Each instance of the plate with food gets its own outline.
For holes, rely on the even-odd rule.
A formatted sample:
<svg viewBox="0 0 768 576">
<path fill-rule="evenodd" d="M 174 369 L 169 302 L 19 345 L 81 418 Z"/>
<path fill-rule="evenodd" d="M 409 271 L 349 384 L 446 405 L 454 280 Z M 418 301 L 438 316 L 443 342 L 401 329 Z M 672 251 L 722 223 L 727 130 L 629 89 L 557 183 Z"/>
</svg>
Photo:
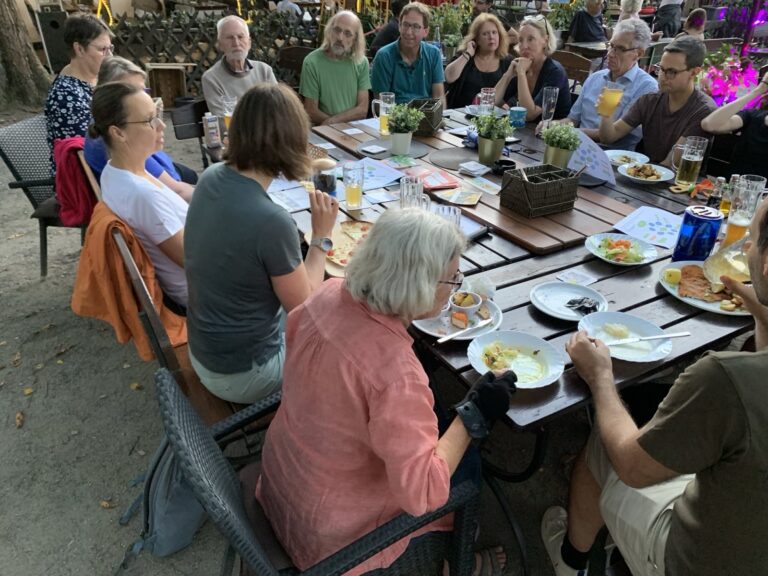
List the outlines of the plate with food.
<svg viewBox="0 0 768 576">
<path fill-rule="evenodd" d="M 585 246 L 590 253 L 607 262 L 622 266 L 633 266 L 645 264 L 654 260 L 658 257 L 658 251 L 654 246 L 644 241 L 624 234 L 614 233 L 600 233 L 588 237 L 585 242 Z"/>
<path fill-rule="evenodd" d="M 466 116 L 471 116 L 475 117 L 480 115 L 480 105 L 468 105 L 464 108 Z M 502 108 L 498 107 L 494 107 L 494 112 L 497 117 L 503 117 L 508 115 L 508 111 Z"/>
<path fill-rule="evenodd" d="M 677 261 L 669 264 L 662 269 L 659 276 L 659 282 L 671 295 L 688 304 L 697 308 L 711 312 L 727 315 L 746 316 L 751 315 L 744 306 L 740 297 L 731 293 L 723 284 L 710 282 L 705 276 L 702 261 Z"/>
<path fill-rule="evenodd" d="M 487 333 L 497 330 L 502 321 L 502 311 L 492 300 L 484 299 L 477 308 L 472 310 L 476 303 L 469 304 L 462 309 L 463 300 L 457 305 L 453 298 L 459 298 L 463 294 L 471 294 L 464 292 L 458 292 L 453 295 L 450 303 L 438 316 L 431 318 L 416 320 L 412 323 L 414 327 L 427 334 L 440 338 L 476 325 L 480 322 L 489 318 L 492 319 L 491 323 L 457 337 L 455 340 L 467 341 Z"/>
<path fill-rule="evenodd" d="M 570 321 L 578 321 L 585 315 L 598 311 L 608 310 L 608 303 L 604 296 L 595 290 L 585 286 L 565 282 L 556 281 L 539 284 L 531 290 L 530 299 L 533 306 L 542 312 L 559 319 Z"/>
<path fill-rule="evenodd" d="M 344 277 L 346 266 L 359 245 L 367 236 L 374 224 L 372 222 L 364 221 L 348 220 L 337 224 L 333 229 L 331 238 L 333 242 L 333 249 L 328 252 L 326 259 L 326 271 L 330 276 L 339 277 Z M 308 244 L 311 242 L 311 232 L 308 231 L 304 236 Z"/>
<path fill-rule="evenodd" d="M 564 355 L 548 342 L 540 338 L 522 332 L 512 331 L 501 331 L 477 337 L 470 343 L 467 354 L 472 367 L 481 375 L 491 370 L 513 370 L 517 376 L 516 386 L 521 389 L 527 389 L 543 387 L 556 382 L 564 370 L 565 361 Z"/>
<path fill-rule="evenodd" d="M 618 166 L 635 163 L 640 163 L 640 164 L 649 162 L 649 157 L 638 152 L 625 150 L 606 150 L 605 152 L 612 165 L 619 167 Z"/>
<path fill-rule="evenodd" d="M 619 312 L 597 312 L 581 319 L 578 326 L 579 330 L 585 330 L 590 337 L 599 339 L 608 344 L 612 342 L 629 338 L 664 335 L 664 331 L 658 326 L 646 320 L 630 314 Z M 637 342 L 609 347 L 612 358 L 633 362 L 653 362 L 664 358 L 671 353 L 673 345 L 671 339 L 660 339 L 648 341 Z"/>
<path fill-rule="evenodd" d="M 634 182 L 643 184 L 664 182 L 669 181 L 674 179 L 675 175 L 673 171 L 660 165 L 644 163 L 633 163 L 618 166 L 618 172 Z"/>
</svg>

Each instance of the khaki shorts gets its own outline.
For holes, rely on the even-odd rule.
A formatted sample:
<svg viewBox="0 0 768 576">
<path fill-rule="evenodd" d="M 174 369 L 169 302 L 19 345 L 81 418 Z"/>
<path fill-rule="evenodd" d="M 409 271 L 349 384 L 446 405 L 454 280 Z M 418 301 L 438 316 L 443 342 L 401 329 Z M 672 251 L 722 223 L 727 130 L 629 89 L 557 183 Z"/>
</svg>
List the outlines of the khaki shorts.
<svg viewBox="0 0 768 576">
<path fill-rule="evenodd" d="M 683 475 L 650 487 L 639 489 L 629 487 L 620 480 L 613 468 L 595 426 L 588 442 L 586 452 L 587 465 L 601 488 L 600 507 L 601 513 L 613 540 L 617 545 L 624 559 L 634 576 L 661 576 L 665 574 L 664 555 L 674 502 L 681 496 L 689 482 L 694 479 L 694 475 Z"/>
</svg>

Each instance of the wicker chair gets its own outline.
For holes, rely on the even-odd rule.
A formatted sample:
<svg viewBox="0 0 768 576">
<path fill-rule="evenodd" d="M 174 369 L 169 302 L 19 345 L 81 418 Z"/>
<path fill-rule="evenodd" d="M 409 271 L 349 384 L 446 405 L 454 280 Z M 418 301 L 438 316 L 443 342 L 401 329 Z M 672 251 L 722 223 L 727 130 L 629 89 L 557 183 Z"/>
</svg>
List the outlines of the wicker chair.
<svg viewBox="0 0 768 576">
<path fill-rule="evenodd" d="M 182 470 L 204 508 L 229 543 L 221 574 L 231 575 L 235 551 L 239 554 L 246 569 L 263 576 L 291 575 L 322 576 L 342 574 L 413 531 L 451 512 L 455 512 L 454 532 L 432 534 L 410 547 L 388 570 L 378 570 L 370 574 L 399 574 L 412 576 L 420 574 L 436 574 L 445 558 L 449 558 L 453 575 L 470 576 L 474 563 L 472 548 L 477 518 L 478 489 L 470 480 L 452 488 L 448 503 L 434 512 L 418 517 L 403 514 L 399 516 L 303 572 L 292 566 L 253 495 L 253 481 L 258 475 L 257 469 L 247 466 L 240 475 L 244 480 L 242 487 L 234 470 L 224 458 L 214 439 L 221 427 L 230 432 L 252 417 L 252 411 L 259 408 L 250 407 L 207 430 L 179 388 L 170 372 L 162 368 L 156 374 L 157 393 L 166 434 L 179 461 Z"/>
<path fill-rule="evenodd" d="M 0 156 L 7 166 L 15 180 L 9 183 L 9 188 L 14 189 L 21 188 L 33 207 L 32 218 L 36 218 L 39 224 L 41 277 L 47 276 L 47 230 L 49 226 L 66 227 L 59 218 L 59 205 L 56 199 L 54 188 L 54 179 L 50 172 L 50 151 L 46 141 L 47 131 L 45 117 L 41 114 L 0 129 Z M 81 237 L 84 237 L 85 227 L 81 227 Z"/>
</svg>

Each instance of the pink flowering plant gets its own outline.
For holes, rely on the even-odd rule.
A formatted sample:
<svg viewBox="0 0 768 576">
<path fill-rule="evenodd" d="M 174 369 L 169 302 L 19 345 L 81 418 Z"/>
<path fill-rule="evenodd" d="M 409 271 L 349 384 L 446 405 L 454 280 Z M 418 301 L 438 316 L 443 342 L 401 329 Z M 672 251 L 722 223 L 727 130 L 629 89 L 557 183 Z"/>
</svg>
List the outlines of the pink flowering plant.
<svg viewBox="0 0 768 576">
<path fill-rule="evenodd" d="M 725 105 L 752 89 L 759 81 L 758 71 L 753 67 L 752 62 L 745 58 L 741 58 L 737 49 L 728 44 L 724 44 L 717 52 L 709 54 L 705 60 L 699 79 L 701 89 L 712 97 L 718 106 Z M 748 104 L 747 108 L 757 107 L 762 99 L 758 98 Z"/>
</svg>

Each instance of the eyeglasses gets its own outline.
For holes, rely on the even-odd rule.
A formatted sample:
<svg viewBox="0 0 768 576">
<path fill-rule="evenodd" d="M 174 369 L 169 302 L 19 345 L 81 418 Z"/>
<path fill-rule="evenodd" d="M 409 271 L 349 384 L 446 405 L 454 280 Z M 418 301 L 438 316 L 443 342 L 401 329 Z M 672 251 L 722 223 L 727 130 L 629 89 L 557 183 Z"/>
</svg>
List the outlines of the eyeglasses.
<svg viewBox="0 0 768 576">
<path fill-rule="evenodd" d="M 626 53 L 638 49 L 633 47 L 628 48 L 621 46 L 616 45 L 610 42 L 607 42 L 606 45 L 609 51 L 614 50 L 622 53 Z"/>
<path fill-rule="evenodd" d="M 654 70 L 659 74 L 663 74 L 669 78 L 669 79 L 673 79 L 680 73 L 690 70 L 690 68 L 685 68 L 680 70 L 673 68 L 665 68 L 658 64 L 654 64 Z"/>
<path fill-rule="evenodd" d="M 417 23 L 402 22 L 400 25 L 401 28 L 405 30 L 409 30 L 409 29 L 417 33 L 424 29 L 425 28 L 421 25 Z"/>
<path fill-rule="evenodd" d="M 332 30 L 334 34 L 338 35 L 342 35 L 342 33 L 345 38 L 349 39 L 354 37 L 355 33 L 350 30 L 346 29 L 342 29 L 342 28 L 338 26 L 334 26 Z"/>
<path fill-rule="evenodd" d="M 103 55 L 111 54 L 114 52 L 115 46 L 110 44 L 111 45 L 101 47 L 93 45 L 91 45 L 95 50 L 99 52 Z"/>
<path fill-rule="evenodd" d="M 438 284 L 446 284 L 452 286 L 451 291 L 456 291 L 463 283 L 464 279 L 464 275 L 461 271 L 457 271 L 451 279 L 452 280 L 438 280 Z"/>
<path fill-rule="evenodd" d="M 127 121 L 122 124 L 144 124 L 144 123 L 148 124 L 151 129 L 155 130 L 159 128 L 163 122 L 161 116 L 157 115 L 146 120 L 138 121 Z"/>
</svg>

